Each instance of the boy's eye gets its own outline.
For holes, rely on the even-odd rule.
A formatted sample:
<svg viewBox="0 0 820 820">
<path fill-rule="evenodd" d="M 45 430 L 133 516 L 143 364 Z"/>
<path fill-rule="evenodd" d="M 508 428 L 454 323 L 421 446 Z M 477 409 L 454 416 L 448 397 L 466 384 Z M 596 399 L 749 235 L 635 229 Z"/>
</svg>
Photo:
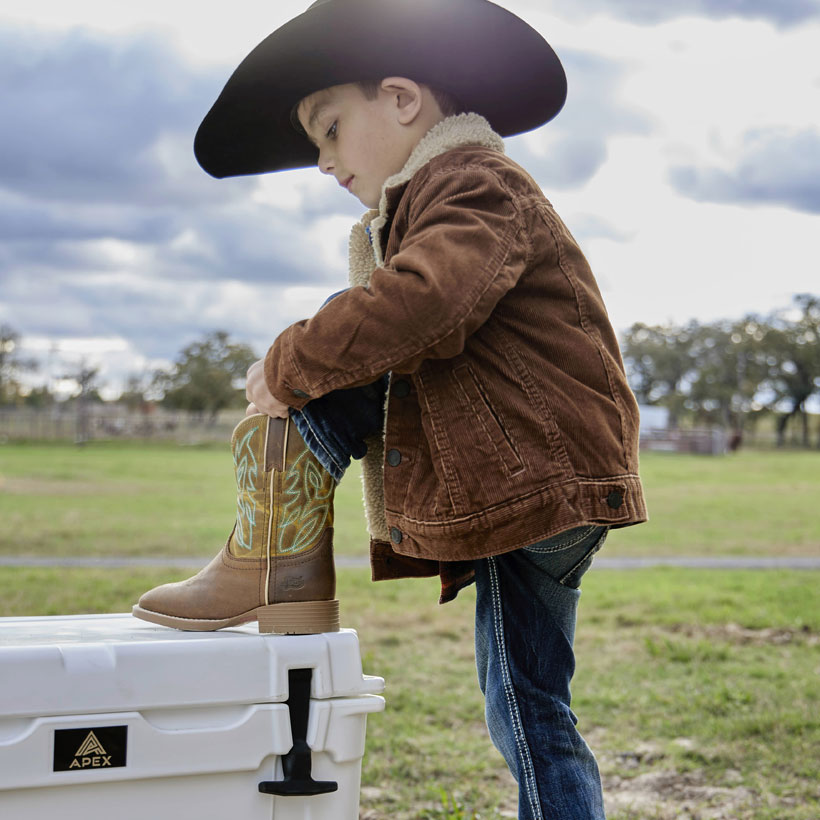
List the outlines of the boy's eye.
<svg viewBox="0 0 820 820">
<path fill-rule="evenodd" d="M 337 134 L 337 123 L 338 122 L 334 121 L 329 128 L 326 133 L 326 138 L 335 139 Z"/>
</svg>

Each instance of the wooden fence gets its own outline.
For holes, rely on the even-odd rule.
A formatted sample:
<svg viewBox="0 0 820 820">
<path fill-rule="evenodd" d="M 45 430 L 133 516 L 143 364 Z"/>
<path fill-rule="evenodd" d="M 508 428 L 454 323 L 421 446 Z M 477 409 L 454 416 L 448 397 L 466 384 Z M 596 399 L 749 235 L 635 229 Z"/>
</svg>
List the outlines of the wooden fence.
<svg viewBox="0 0 820 820">
<path fill-rule="evenodd" d="M 89 405 L 84 408 L 63 408 L 59 406 L 41 409 L 0 408 L 0 442 L 30 440 L 60 440 L 81 443 L 89 441 L 127 439 L 164 440 L 187 444 L 210 442 L 228 442 L 234 427 L 243 416 L 242 410 L 223 411 L 215 417 L 182 411 L 168 411 L 157 407 L 150 412 L 132 412 L 120 407 L 103 405 Z"/>
</svg>

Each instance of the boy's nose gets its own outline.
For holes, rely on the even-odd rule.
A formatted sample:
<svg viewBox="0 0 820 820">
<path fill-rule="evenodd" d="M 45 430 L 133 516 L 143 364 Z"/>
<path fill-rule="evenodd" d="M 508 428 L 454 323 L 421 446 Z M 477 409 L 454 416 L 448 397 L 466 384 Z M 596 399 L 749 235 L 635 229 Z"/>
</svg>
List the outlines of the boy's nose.
<svg viewBox="0 0 820 820">
<path fill-rule="evenodd" d="M 333 174 L 334 170 L 334 165 L 331 157 L 323 152 L 320 152 L 318 163 L 319 170 L 324 174 Z"/>
</svg>

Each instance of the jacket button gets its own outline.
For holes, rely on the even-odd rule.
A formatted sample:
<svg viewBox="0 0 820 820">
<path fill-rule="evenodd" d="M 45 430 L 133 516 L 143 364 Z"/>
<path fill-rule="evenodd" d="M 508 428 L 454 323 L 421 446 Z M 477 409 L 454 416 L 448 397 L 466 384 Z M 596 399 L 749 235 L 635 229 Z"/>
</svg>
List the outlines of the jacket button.
<svg viewBox="0 0 820 820">
<path fill-rule="evenodd" d="M 308 394 L 301 390 L 297 388 L 292 390 L 292 393 L 296 396 L 300 398 L 309 399 L 310 397 Z"/>
<path fill-rule="evenodd" d="M 401 543 L 402 539 L 402 534 L 400 530 L 396 527 L 392 527 L 390 531 L 390 536 L 393 543 L 397 544 Z"/>
<path fill-rule="evenodd" d="M 618 491 L 613 491 L 607 496 L 606 501 L 607 503 L 612 509 L 616 509 L 620 508 L 623 502 L 623 494 Z"/>
<path fill-rule="evenodd" d="M 403 398 L 410 394 L 410 384 L 405 380 L 399 380 L 391 385 L 391 394 L 398 398 Z"/>
<path fill-rule="evenodd" d="M 389 449 L 386 454 L 387 461 L 389 465 L 395 467 L 399 465 L 402 459 L 400 451 L 396 449 Z"/>
</svg>

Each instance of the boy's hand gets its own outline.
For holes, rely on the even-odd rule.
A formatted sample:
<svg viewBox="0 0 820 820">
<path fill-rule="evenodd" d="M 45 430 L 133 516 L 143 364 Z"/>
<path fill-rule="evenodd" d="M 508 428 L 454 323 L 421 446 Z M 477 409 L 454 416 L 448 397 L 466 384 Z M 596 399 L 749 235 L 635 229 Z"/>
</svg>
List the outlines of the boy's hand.
<svg viewBox="0 0 820 820">
<path fill-rule="evenodd" d="M 259 360 L 250 366 L 247 372 L 246 387 L 246 397 L 250 403 L 245 414 L 262 413 L 275 418 L 287 418 L 289 414 L 289 407 L 281 402 L 272 395 L 267 386 L 264 373 L 264 360 Z"/>
</svg>

